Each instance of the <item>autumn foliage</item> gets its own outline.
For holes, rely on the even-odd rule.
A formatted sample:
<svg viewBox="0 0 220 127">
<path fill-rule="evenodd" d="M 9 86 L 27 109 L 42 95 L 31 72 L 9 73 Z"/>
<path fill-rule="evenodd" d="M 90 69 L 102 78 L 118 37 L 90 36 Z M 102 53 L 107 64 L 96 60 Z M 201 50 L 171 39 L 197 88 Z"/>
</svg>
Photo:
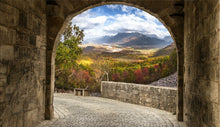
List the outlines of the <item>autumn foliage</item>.
<svg viewBox="0 0 220 127">
<path fill-rule="evenodd" d="M 83 30 L 81 30 L 76 26 L 72 27 L 70 23 L 64 33 L 64 41 L 60 43 L 57 49 L 56 60 L 55 58 L 56 64 L 56 71 L 55 75 L 56 79 L 55 83 L 55 87 L 61 89 L 66 89 L 83 88 L 87 87 L 93 91 L 100 91 L 101 80 L 107 80 L 120 82 L 124 82 L 146 84 L 152 82 L 169 75 L 176 72 L 177 68 L 177 62 L 176 49 L 168 56 L 155 57 L 151 58 L 146 58 L 141 61 L 132 61 L 134 62 L 126 61 L 120 61 L 115 59 L 110 56 L 105 56 L 106 54 L 102 55 L 98 54 L 89 54 L 91 61 L 85 62 L 90 64 L 85 64 L 82 62 L 77 62 L 77 59 L 81 56 L 83 49 L 77 45 L 82 44 L 83 36 L 84 38 Z M 74 33 L 74 35 L 70 34 Z"/>
<path fill-rule="evenodd" d="M 152 82 L 169 75 L 175 73 L 177 70 L 176 55 L 176 51 L 174 50 L 172 54 L 170 56 L 166 56 L 157 58 L 149 58 L 148 61 L 146 61 L 139 63 L 118 63 L 122 65 L 123 66 L 118 66 L 117 62 L 116 64 L 115 62 L 115 67 L 112 71 L 111 78 L 112 81 L 129 82 L 146 84 Z"/>
</svg>

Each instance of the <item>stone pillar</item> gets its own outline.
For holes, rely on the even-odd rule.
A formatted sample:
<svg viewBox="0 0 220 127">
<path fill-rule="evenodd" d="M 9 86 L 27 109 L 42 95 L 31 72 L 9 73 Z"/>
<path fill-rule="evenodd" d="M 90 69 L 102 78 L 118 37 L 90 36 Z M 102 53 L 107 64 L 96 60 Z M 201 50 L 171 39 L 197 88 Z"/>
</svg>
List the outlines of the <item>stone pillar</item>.
<svg viewBox="0 0 220 127">
<path fill-rule="evenodd" d="M 55 10 L 58 11 L 57 5 L 55 5 L 47 3 L 47 11 L 51 13 L 47 13 L 47 42 L 46 61 L 46 90 L 45 109 L 45 119 L 49 120 L 53 118 L 54 116 L 53 98 L 54 93 L 55 81 L 55 64 L 56 48 L 59 43 L 59 30 L 60 32 L 62 25 L 63 27 L 64 17 L 62 16 L 60 17 L 55 14 L 57 13 L 54 13 Z"/>
<path fill-rule="evenodd" d="M 183 73 L 184 69 L 183 71 L 184 64 L 183 66 L 184 62 L 184 52 L 183 47 L 179 47 L 177 54 L 177 69 L 178 75 L 177 84 L 178 82 L 177 86 L 178 84 L 177 91 L 177 105 L 176 112 L 177 120 L 179 121 L 183 121 L 183 95 L 184 97 L 183 92 L 184 94 L 183 87 L 184 87 L 183 84 L 183 78 L 184 80 Z"/>
<path fill-rule="evenodd" d="M 53 98 L 54 90 L 54 79 L 53 74 L 54 64 L 52 62 L 52 50 L 49 46 L 48 44 L 47 48 L 46 61 L 46 93 L 45 97 L 46 95 L 45 102 L 45 119 L 47 120 L 51 120 L 54 116 Z M 49 39 L 48 42 L 50 41 Z"/>
<path fill-rule="evenodd" d="M 219 109 L 220 110 L 220 62 L 220 0 L 196 0 L 192 1 L 188 0 L 185 0 L 185 9 L 184 32 L 184 86 L 184 121 L 187 127 L 220 127 Z"/>
<path fill-rule="evenodd" d="M 178 16 L 178 18 L 183 20 L 179 20 L 179 23 L 171 28 L 176 31 L 173 31 L 174 35 L 174 39 L 176 43 L 177 55 L 177 76 L 178 74 L 177 83 L 177 98 L 176 117 L 178 121 L 183 121 L 183 106 L 184 86 L 183 79 L 184 81 L 184 73 L 183 75 L 184 69 L 184 37 L 183 39 L 184 30 L 183 19 L 184 19 L 183 15 Z M 174 28 L 178 28 L 179 29 L 174 29 Z"/>
</svg>

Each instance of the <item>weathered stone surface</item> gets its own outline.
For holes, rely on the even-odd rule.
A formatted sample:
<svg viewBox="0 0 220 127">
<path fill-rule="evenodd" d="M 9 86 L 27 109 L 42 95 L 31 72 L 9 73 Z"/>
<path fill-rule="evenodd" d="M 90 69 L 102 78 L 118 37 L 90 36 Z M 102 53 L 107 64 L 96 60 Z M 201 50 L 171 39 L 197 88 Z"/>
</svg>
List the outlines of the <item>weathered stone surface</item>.
<svg viewBox="0 0 220 127">
<path fill-rule="evenodd" d="M 173 127 L 183 127 L 183 123 L 177 121 L 175 117 L 172 113 L 153 108 L 137 105 L 126 103 L 121 102 L 110 99 L 98 97 L 85 97 L 75 96 L 71 93 L 55 93 L 54 101 L 55 111 L 55 119 L 49 121 L 45 121 L 35 127 Z"/>
<path fill-rule="evenodd" d="M 50 119 L 53 117 L 53 101 L 55 57 L 56 48 L 59 42 L 59 38 L 66 24 L 76 15 L 86 10 L 97 6 L 109 4 L 124 4 L 139 8 L 150 13 L 161 20 L 170 32 L 175 41 L 178 53 L 178 77 L 177 116 L 178 120 L 182 120 L 184 115 L 184 121 L 188 127 L 213 126 L 220 126 L 219 120 L 220 90 L 220 69 L 220 45 L 220 0 L 61 0 L 24 0 L 1 0 L 0 4 L 0 86 L 5 91 L 0 94 L 1 101 L 0 104 L 0 126 L 6 127 L 21 126 L 34 126 L 35 123 L 45 118 Z M 152 101 L 151 99 L 147 99 L 146 102 Z M 133 90 L 137 92 L 138 88 Z M 35 113 L 39 113 L 36 115 L 31 115 Z"/>
<path fill-rule="evenodd" d="M 3 3 L 1 3 L 0 6 L 0 13 L 1 17 L 5 17 L 4 18 L 0 18 L 0 23 L 5 25 L 8 26 L 14 26 L 18 25 L 19 14 L 17 13 L 19 13 L 18 9 L 17 9 L 14 7 L 10 5 Z"/>
<path fill-rule="evenodd" d="M 10 45 L 1 45 L 0 48 L 0 60 L 7 60 L 5 61 L 9 60 L 13 60 L 14 58 L 14 47 Z"/>
<path fill-rule="evenodd" d="M 219 18 L 220 10 L 220 0 L 214 0 L 210 1 L 206 0 L 200 0 L 198 1 L 185 1 L 185 10 L 184 33 L 184 40 L 185 52 L 184 65 L 185 65 L 184 82 L 185 86 L 184 91 L 184 120 L 187 126 L 208 126 L 215 127 L 220 126 L 220 118 L 219 109 L 220 103 L 219 99 L 220 73 L 220 50 L 219 46 L 220 42 L 220 38 L 219 34 L 220 28 L 220 16 Z"/>
<path fill-rule="evenodd" d="M 46 67 L 41 67 L 46 65 L 46 40 L 46 15 L 45 8 L 43 10 L 42 7 L 38 7 L 39 3 L 44 4 L 44 7 L 47 5 L 44 1 L 44 3 L 40 0 L 27 1 L 17 0 L 1 0 L 0 3 L 0 126 L 3 127 L 24 127 L 22 126 L 33 127 L 38 121 L 42 121 L 44 119 L 45 107 L 45 92 L 44 88 L 46 75 Z"/>
<path fill-rule="evenodd" d="M 7 66 L 0 63 L 0 74 L 5 74 L 7 71 Z"/>
<path fill-rule="evenodd" d="M 114 99 L 119 100 L 125 102 L 142 105 L 146 106 L 160 109 L 165 110 L 171 112 L 176 112 L 177 92 L 177 88 L 163 87 L 156 86 L 144 85 L 128 83 L 116 82 L 112 82 L 102 81 L 101 88 L 102 91 L 101 92 L 102 97 Z"/>
<path fill-rule="evenodd" d="M 16 40 L 15 42 L 16 38 L 16 31 L 11 29 L 7 29 L 6 27 L 1 27 L 0 25 L 0 39 L 1 37 L 0 41 L 0 45 L 7 44 L 13 44 L 11 45 L 15 44 Z"/>
<path fill-rule="evenodd" d="M 7 80 L 7 76 L 3 74 L 0 74 L 0 87 L 2 87 L 6 85 Z"/>
</svg>

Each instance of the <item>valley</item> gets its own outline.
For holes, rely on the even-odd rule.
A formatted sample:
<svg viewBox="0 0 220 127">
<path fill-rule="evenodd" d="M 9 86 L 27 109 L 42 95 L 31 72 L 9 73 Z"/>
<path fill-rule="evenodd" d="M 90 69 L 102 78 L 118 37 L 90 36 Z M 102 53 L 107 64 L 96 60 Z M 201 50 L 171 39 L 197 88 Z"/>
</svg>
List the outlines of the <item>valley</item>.
<svg viewBox="0 0 220 127">
<path fill-rule="evenodd" d="M 73 67 L 71 71 L 64 73 L 68 78 L 65 80 L 68 82 L 63 82 L 62 83 L 63 79 L 57 75 L 57 83 L 56 87 L 61 89 L 84 88 L 88 86 L 90 90 L 99 92 L 100 86 L 101 81 L 106 80 L 121 82 L 148 84 L 170 75 L 176 72 L 177 63 L 176 58 L 176 54 L 175 45 L 169 37 L 167 37 L 164 40 L 154 36 L 151 37 L 137 33 L 119 33 L 114 36 L 99 38 L 96 43 L 87 42 L 79 46 L 82 50 L 82 54 L 77 57 L 76 62 L 77 65 Z"/>
</svg>

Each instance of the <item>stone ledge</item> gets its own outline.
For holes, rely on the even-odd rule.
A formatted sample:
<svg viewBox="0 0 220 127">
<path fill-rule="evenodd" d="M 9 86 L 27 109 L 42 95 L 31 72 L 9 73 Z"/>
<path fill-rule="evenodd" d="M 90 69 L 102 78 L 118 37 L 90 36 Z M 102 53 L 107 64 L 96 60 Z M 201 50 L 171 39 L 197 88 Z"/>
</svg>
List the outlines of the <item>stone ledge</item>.
<svg viewBox="0 0 220 127">
<path fill-rule="evenodd" d="M 130 83 L 118 82 L 112 82 L 102 81 L 101 88 L 101 93 L 102 97 L 113 99 L 117 100 L 134 104 L 142 105 L 155 108 L 164 110 L 175 113 L 177 111 L 176 110 L 177 88 L 164 87 L 160 86 L 154 86 L 139 84 Z"/>
<path fill-rule="evenodd" d="M 122 84 L 137 86 L 144 87 L 155 88 L 168 89 L 173 90 L 177 90 L 177 88 L 171 87 L 160 86 L 156 86 L 145 84 L 140 84 L 130 83 L 120 82 L 106 81 L 102 81 L 102 83 L 109 83 L 107 84 L 111 83 L 115 84 L 113 83 Z"/>
</svg>

